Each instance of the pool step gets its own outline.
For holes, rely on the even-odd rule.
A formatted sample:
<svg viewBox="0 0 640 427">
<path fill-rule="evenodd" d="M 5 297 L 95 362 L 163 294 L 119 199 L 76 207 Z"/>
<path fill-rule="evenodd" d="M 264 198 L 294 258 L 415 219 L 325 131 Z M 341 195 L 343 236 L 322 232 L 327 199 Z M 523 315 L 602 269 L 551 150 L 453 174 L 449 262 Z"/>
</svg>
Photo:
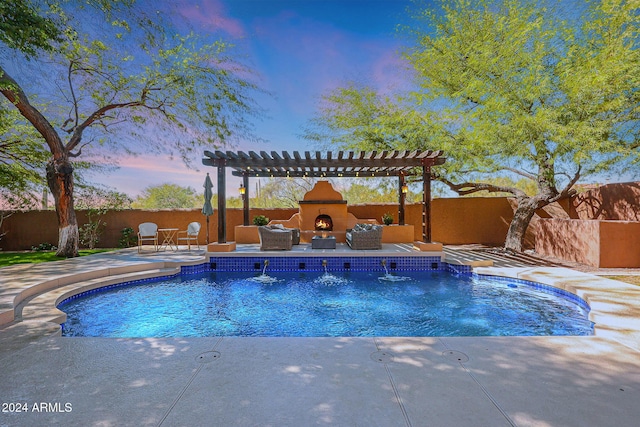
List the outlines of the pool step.
<svg viewBox="0 0 640 427">
<path fill-rule="evenodd" d="M 116 284 L 138 280 L 164 276 L 169 276 L 180 273 L 180 267 L 170 267 L 142 271 L 130 272 L 71 283 L 45 292 L 27 300 L 18 307 L 18 320 L 22 320 L 22 322 L 34 322 L 43 323 L 50 322 L 58 324 L 66 322 L 66 314 L 56 308 L 60 302 L 74 295 L 84 292 Z"/>
</svg>

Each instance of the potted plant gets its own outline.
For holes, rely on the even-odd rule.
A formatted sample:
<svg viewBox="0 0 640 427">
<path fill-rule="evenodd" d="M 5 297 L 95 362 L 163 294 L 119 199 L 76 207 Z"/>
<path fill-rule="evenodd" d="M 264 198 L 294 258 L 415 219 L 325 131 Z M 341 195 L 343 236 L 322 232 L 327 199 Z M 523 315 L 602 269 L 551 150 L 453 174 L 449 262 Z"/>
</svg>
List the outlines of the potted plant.
<svg viewBox="0 0 640 427">
<path fill-rule="evenodd" d="M 263 215 L 258 215 L 253 218 L 253 224 L 259 226 L 263 226 L 268 224 L 269 220 L 270 219 Z"/>
<path fill-rule="evenodd" d="M 387 213 L 386 213 L 382 215 L 382 221 L 385 225 L 389 225 L 393 223 L 393 217 L 391 214 Z"/>
</svg>

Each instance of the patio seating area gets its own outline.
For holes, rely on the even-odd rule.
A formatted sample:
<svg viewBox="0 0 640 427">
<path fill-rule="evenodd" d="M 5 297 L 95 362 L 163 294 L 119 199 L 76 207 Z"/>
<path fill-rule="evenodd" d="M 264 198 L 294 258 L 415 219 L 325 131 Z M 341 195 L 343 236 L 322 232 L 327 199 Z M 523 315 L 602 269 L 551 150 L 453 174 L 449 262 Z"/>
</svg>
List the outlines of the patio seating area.
<svg viewBox="0 0 640 427">
<path fill-rule="evenodd" d="M 200 246 L 198 238 L 200 231 L 202 225 L 198 222 L 190 222 L 185 230 L 171 227 L 159 228 L 157 224 L 152 222 L 145 222 L 138 225 L 137 241 L 138 253 L 142 253 L 145 246 L 153 246 L 153 251 L 157 252 L 161 250 L 178 250 L 178 245 L 182 242 L 186 245 L 187 250 L 191 251 L 191 246 L 194 242 L 198 250 Z"/>
</svg>

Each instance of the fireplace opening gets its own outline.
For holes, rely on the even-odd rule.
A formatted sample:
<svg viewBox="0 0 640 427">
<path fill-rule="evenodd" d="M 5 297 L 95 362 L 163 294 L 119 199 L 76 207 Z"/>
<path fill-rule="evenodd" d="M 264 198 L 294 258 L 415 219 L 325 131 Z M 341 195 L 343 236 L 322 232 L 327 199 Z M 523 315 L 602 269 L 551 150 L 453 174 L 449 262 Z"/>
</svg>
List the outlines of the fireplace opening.
<svg viewBox="0 0 640 427">
<path fill-rule="evenodd" d="M 325 214 L 320 214 L 322 215 L 317 216 L 315 220 L 315 230 L 320 231 L 332 231 L 333 229 L 333 224 L 332 220 L 330 216 Z"/>
</svg>

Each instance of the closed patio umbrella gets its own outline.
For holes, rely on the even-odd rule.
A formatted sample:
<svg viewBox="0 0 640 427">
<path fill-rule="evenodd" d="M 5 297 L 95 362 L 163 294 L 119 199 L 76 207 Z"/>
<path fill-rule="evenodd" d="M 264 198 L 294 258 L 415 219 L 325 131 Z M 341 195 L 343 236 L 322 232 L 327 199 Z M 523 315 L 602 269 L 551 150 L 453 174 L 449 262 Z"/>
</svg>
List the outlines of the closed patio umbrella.
<svg viewBox="0 0 640 427">
<path fill-rule="evenodd" d="M 206 241 L 209 245 L 209 216 L 213 215 L 214 211 L 211 202 L 213 194 L 212 190 L 213 186 L 212 182 L 209 176 L 208 172 L 203 186 L 205 187 L 204 194 L 204 203 L 202 211 L 202 214 L 206 216 Z"/>
</svg>

